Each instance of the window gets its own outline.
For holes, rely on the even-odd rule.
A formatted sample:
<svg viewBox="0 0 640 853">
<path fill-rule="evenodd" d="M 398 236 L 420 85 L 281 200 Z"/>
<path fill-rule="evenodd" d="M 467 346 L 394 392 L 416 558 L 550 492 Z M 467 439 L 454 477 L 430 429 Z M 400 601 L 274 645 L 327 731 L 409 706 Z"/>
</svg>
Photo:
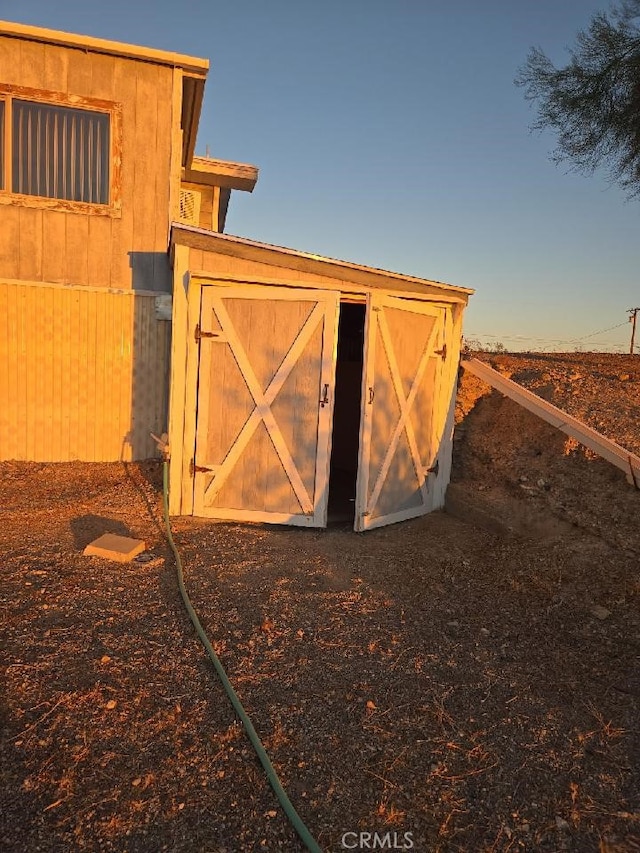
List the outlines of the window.
<svg viewBox="0 0 640 853">
<path fill-rule="evenodd" d="M 12 103 L 12 192 L 21 194 L 91 203 L 109 204 L 109 114 L 14 99 Z"/>
<path fill-rule="evenodd" d="M 16 87 L 2 87 L 0 93 L 0 201 L 36 206 L 99 213 L 112 213 L 119 210 L 119 158 L 114 155 L 119 148 L 120 114 L 118 105 L 94 100 L 43 93 Z"/>
</svg>

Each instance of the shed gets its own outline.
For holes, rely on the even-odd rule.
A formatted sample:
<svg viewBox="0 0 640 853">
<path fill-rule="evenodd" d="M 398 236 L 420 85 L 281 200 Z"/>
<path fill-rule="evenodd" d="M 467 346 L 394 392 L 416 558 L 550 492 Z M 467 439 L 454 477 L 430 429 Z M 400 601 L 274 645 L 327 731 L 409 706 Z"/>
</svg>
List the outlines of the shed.
<svg viewBox="0 0 640 853">
<path fill-rule="evenodd" d="M 358 265 L 176 223 L 172 225 L 170 246 L 173 270 L 173 299 L 169 434 L 171 452 L 170 512 L 204 517 L 324 528 L 329 518 L 352 519 L 357 532 L 419 516 L 443 506 L 451 465 L 453 421 L 463 311 L 473 290 Z"/>
</svg>

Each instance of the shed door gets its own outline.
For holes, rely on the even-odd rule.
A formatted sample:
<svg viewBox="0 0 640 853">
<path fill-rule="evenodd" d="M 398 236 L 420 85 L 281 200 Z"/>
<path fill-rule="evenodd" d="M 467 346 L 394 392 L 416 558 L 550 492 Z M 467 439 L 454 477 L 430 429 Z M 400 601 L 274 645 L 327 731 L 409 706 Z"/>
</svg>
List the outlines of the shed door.
<svg viewBox="0 0 640 853">
<path fill-rule="evenodd" d="M 209 517 L 321 527 L 326 524 L 339 295 L 330 292 L 271 287 L 243 287 L 207 286 L 202 289 L 194 491 L 194 514 Z"/>
<path fill-rule="evenodd" d="M 361 427 L 356 500 L 355 529 L 361 531 L 425 514 L 433 508 L 433 482 L 438 472 L 438 446 L 448 405 L 440 397 L 443 362 L 446 357 L 445 330 L 446 309 L 428 304 L 374 293 L 368 303 L 365 339 Z"/>
</svg>

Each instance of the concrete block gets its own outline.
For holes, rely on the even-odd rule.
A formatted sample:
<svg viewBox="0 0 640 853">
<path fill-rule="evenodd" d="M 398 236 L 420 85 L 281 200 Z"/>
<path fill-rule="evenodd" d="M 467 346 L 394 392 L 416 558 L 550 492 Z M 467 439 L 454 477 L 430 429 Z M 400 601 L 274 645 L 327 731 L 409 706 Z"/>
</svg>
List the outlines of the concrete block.
<svg viewBox="0 0 640 853">
<path fill-rule="evenodd" d="M 141 540 L 107 533 L 90 543 L 84 550 L 84 555 L 93 556 L 97 556 L 119 562 L 128 562 L 134 557 L 146 549 L 145 541 Z"/>
</svg>

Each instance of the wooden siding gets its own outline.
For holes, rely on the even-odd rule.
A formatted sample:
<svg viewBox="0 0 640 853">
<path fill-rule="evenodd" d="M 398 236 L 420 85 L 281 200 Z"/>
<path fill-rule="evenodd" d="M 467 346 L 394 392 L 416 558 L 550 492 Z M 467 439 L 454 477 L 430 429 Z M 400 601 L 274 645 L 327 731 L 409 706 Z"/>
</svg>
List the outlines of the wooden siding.
<svg viewBox="0 0 640 853">
<path fill-rule="evenodd" d="M 0 36 L 0 84 L 22 86 L 60 95 L 102 99 L 120 105 L 122 110 L 121 203 L 120 216 L 103 216 L 7 203 L 1 204 L 2 228 L 0 232 L 0 275 L 4 278 L 117 288 L 169 291 L 171 276 L 166 254 L 169 232 L 168 212 L 171 198 L 171 148 L 180 119 L 179 106 L 173 96 L 174 76 L 181 72 L 167 66 L 52 44 Z"/>
<path fill-rule="evenodd" d="M 160 434 L 166 426 L 170 323 L 156 320 L 154 293 L 118 292 L 97 287 L 76 287 L 0 280 L 0 458 L 35 461 L 111 461 L 147 458 L 155 455 L 155 444 L 148 433 Z"/>
<path fill-rule="evenodd" d="M 348 292 L 351 288 L 349 283 L 313 273 L 306 273 L 293 269 L 285 269 L 274 265 L 207 251 L 191 248 L 189 266 L 191 270 L 233 277 L 239 281 L 245 280 L 250 282 L 254 279 L 271 280 L 274 284 L 284 279 L 300 285 L 317 286 L 331 286 Z"/>
</svg>

